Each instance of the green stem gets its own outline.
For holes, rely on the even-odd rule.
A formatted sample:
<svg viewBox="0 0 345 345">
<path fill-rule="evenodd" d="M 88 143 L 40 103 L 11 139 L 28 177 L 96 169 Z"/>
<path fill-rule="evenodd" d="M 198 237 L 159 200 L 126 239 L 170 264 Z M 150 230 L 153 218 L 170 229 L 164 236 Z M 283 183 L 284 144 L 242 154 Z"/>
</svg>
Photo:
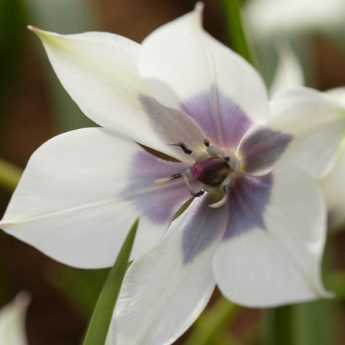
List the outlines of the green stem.
<svg viewBox="0 0 345 345">
<path fill-rule="evenodd" d="M 188 345 L 204 345 L 216 343 L 218 336 L 222 331 L 226 325 L 234 319 L 237 314 L 239 307 L 226 300 L 222 297 L 213 307 L 203 314 L 195 324 L 192 332 L 185 344 Z M 234 345 L 234 340 L 230 343 Z M 230 344 L 229 340 L 228 344 Z"/>
<path fill-rule="evenodd" d="M 323 300 L 302 304 L 295 306 L 295 313 L 296 327 L 295 331 L 296 337 L 294 345 L 323 345 L 336 344 L 337 326 L 337 320 L 338 306 L 337 301 L 330 299 L 328 300 Z"/>
<path fill-rule="evenodd" d="M 293 336 L 294 332 L 293 315 L 294 311 L 293 306 L 283 306 L 273 310 L 267 311 L 266 324 L 266 338 L 265 345 L 275 345 L 277 344 L 282 345 L 295 345 Z"/>
<path fill-rule="evenodd" d="M 234 50 L 240 55 L 253 65 L 255 65 L 255 59 L 250 48 L 241 17 L 240 4 L 239 0 L 223 0 L 223 4 L 224 12 L 226 18 L 227 30 L 231 41 L 231 45 Z"/>
<path fill-rule="evenodd" d="M 0 159 L 0 186 L 10 191 L 14 190 L 20 178 L 21 174 L 21 170 L 12 164 Z"/>
</svg>

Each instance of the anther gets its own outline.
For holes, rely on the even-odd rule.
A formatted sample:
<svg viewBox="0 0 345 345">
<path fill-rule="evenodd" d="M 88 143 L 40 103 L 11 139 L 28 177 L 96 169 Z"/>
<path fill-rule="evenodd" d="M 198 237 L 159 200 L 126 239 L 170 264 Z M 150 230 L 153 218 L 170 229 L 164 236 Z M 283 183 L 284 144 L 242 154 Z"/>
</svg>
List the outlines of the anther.
<svg viewBox="0 0 345 345">
<path fill-rule="evenodd" d="M 156 179 L 154 182 L 154 183 L 159 184 L 163 184 L 169 182 L 170 182 L 177 179 L 182 178 L 182 174 L 178 173 L 174 174 L 170 176 Z"/>
<path fill-rule="evenodd" d="M 174 180 L 182 177 L 182 174 L 178 173 L 171 175 L 170 179 L 171 177 L 171 180 Z"/>
<path fill-rule="evenodd" d="M 184 143 L 179 143 L 177 144 L 173 144 L 171 145 L 177 146 L 181 148 L 185 154 L 191 155 L 194 152 L 188 148 Z"/>
<path fill-rule="evenodd" d="M 210 146 L 210 142 L 206 139 L 204 140 L 204 144 L 207 148 L 208 147 Z"/>
<path fill-rule="evenodd" d="M 191 192 L 191 195 L 194 197 L 200 197 L 206 192 L 202 190 L 198 191 L 200 192 Z"/>
</svg>

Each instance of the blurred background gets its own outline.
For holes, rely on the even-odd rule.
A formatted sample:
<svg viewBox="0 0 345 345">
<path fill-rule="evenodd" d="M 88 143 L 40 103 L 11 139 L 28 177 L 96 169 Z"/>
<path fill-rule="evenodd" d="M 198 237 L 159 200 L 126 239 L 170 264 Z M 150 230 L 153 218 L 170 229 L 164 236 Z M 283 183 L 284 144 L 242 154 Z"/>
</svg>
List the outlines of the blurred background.
<svg viewBox="0 0 345 345">
<path fill-rule="evenodd" d="M 80 112 L 63 90 L 52 71 L 38 39 L 25 26 L 30 24 L 49 30 L 66 33 L 96 30 L 113 32 L 130 38 L 139 42 L 156 27 L 191 10 L 197 1 L 189 0 L 25 0 L 0 0 L 0 158 L 23 169 L 32 152 L 49 138 L 64 131 L 92 125 Z M 106 275 L 106 270 L 88 271 L 73 269 L 57 263 L 30 247 L 0 232 L 0 307 L 9 302 L 19 291 L 27 291 L 32 297 L 27 319 L 28 345 L 75 345 L 80 343 L 95 302 Z M 331 301 L 322 301 L 296 306 L 277 312 L 239 308 L 223 300 L 217 290 L 207 310 L 196 324 L 178 343 L 188 345 L 275 344 L 274 332 L 286 332 L 287 344 L 319 345 L 345 344 L 345 305 L 342 298 L 345 294 L 345 273 L 345 231 L 339 230 L 330 232 L 325 257 L 325 284 L 337 293 L 337 298 Z M 303 65 L 308 84 L 322 90 L 345 85 L 345 37 L 344 33 L 345 13 L 345 0 L 319 1 L 300 0 L 266 1 L 255 0 L 243 2 L 252 44 L 257 55 L 258 65 L 268 84 L 272 81 L 277 61 L 276 43 L 288 41 Z M 205 1 L 205 26 L 209 32 L 223 42 L 231 45 L 227 32 L 226 7 L 221 0 Z M 4 211 L 13 190 L 13 182 L 0 184 L 0 217 Z M 312 9 L 325 2 L 317 13 Z"/>
</svg>

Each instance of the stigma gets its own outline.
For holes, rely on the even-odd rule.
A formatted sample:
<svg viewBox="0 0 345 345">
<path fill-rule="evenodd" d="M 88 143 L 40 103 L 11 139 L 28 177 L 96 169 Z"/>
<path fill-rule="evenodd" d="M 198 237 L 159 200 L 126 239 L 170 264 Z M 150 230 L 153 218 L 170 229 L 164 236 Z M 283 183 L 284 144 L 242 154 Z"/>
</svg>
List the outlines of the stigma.
<svg viewBox="0 0 345 345">
<path fill-rule="evenodd" d="M 201 161 L 195 163 L 191 168 L 191 172 L 192 178 L 199 181 L 207 186 L 216 187 L 220 186 L 225 180 L 232 172 L 232 170 L 230 166 L 226 160 L 219 158 L 208 158 L 208 159 Z"/>
</svg>

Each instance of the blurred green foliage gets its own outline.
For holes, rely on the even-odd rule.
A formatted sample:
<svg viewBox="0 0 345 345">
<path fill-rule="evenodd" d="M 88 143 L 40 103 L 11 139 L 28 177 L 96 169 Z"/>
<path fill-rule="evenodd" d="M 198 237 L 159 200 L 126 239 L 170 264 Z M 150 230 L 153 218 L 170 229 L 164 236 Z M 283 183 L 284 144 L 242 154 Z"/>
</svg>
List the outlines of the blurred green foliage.
<svg viewBox="0 0 345 345">
<path fill-rule="evenodd" d="M 21 174 L 21 170 L 14 165 L 5 161 L 1 159 L 0 160 L 0 186 L 7 189 L 8 191 L 12 192 L 15 188 L 20 178 Z"/>
<path fill-rule="evenodd" d="M 226 25 L 227 31 L 230 41 L 231 48 L 253 65 L 257 63 L 254 55 L 243 24 L 241 13 L 241 0 L 223 0 L 223 6 Z"/>
<path fill-rule="evenodd" d="M 6 109 L 8 97 L 13 90 L 13 82 L 18 76 L 19 66 L 21 62 L 23 52 L 25 44 L 24 36 L 25 30 L 25 25 L 27 18 L 27 13 L 24 1 L 20 0 L 0 0 L 0 55 L 1 59 L 0 70 L 0 147 L 0 158 L 1 156 L 1 147 L 3 147 L 3 142 L 1 134 L 1 130 L 4 130 L 6 126 Z"/>
<path fill-rule="evenodd" d="M 0 0 L 0 21 L 1 25 L 0 36 L 1 75 L 0 82 L 0 111 L 1 113 L 4 109 L 5 100 L 11 90 L 12 83 L 18 75 L 18 66 L 21 62 L 23 51 L 25 44 L 24 33 L 25 35 L 25 25 L 27 21 L 27 12 L 24 0 Z"/>
<path fill-rule="evenodd" d="M 190 335 L 185 344 L 188 345 L 237 345 L 238 343 L 236 339 L 232 337 L 229 333 L 225 331 L 234 319 L 240 308 L 229 301 L 221 297 L 215 303 L 208 311 L 202 314 L 194 326 Z"/>
<path fill-rule="evenodd" d="M 84 270 L 72 268 L 64 266 L 60 266 L 49 275 L 49 279 L 50 283 L 65 295 L 77 309 L 86 321 L 91 315 L 104 282 L 108 274 L 109 269 L 97 270 Z"/>
<path fill-rule="evenodd" d="M 31 24 L 45 30 L 68 34 L 94 30 L 97 26 L 95 17 L 92 12 L 91 6 L 86 1 L 82 0 L 27 0 Z M 63 132 L 68 130 L 95 125 L 85 117 L 63 88 L 57 79 L 47 60 L 43 47 L 37 42 L 37 54 L 41 54 L 42 58 L 42 62 L 46 65 L 50 86 L 49 90 L 56 115 L 57 126 L 59 131 Z"/>
</svg>

